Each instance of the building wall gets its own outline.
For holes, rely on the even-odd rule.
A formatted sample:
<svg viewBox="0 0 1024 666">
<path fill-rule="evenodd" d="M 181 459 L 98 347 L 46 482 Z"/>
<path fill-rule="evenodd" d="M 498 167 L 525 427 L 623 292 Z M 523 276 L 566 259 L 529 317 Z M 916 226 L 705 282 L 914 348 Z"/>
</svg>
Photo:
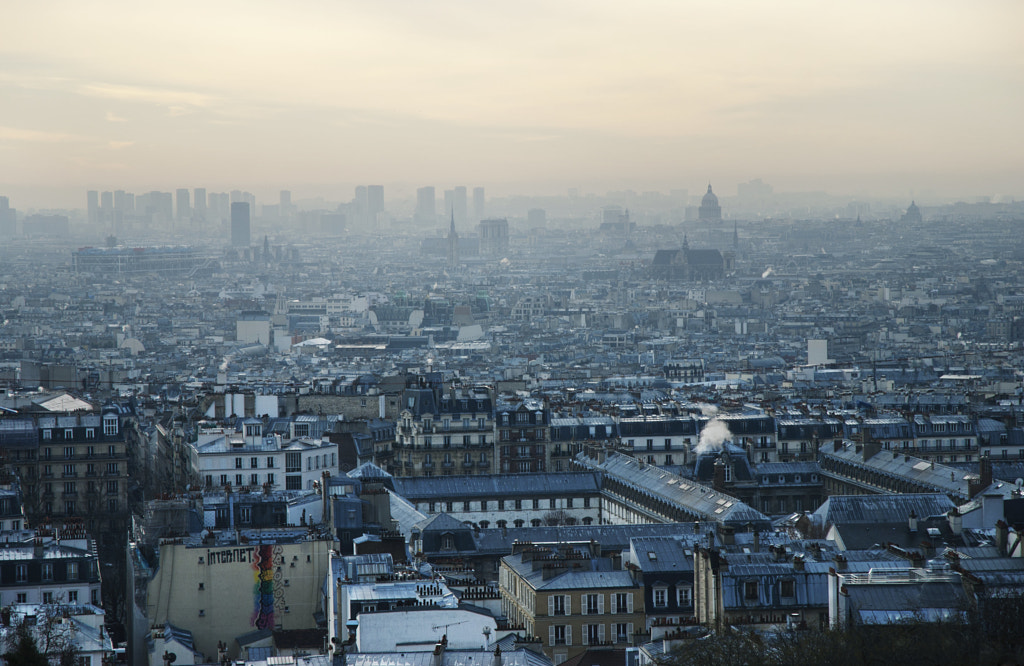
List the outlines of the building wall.
<svg viewBox="0 0 1024 666">
<path fill-rule="evenodd" d="M 545 654 L 557 664 L 583 653 L 591 645 L 601 644 L 601 640 L 593 642 L 589 639 L 589 625 L 594 625 L 604 644 L 615 643 L 621 646 L 634 644 L 634 631 L 642 630 L 645 625 L 642 590 L 638 587 L 618 588 L 547 590 L 536 590 L 513 569 L 503 563 L 499 576 L 504 611 L 512 624 L 523 627 L 527 635 L 540 637 Z M 598 613 L 588 613 L 587 598 L 590 594 L 598 598 Z M 617 606 L 618 594 L 625 602 L 625 612 L 619 612 Z M 619 625 L 624 625 L 625 641 L 617 641 Z M 561 603 L 555 603 L 552 597 L 562 597 Z"/>
<path fill-rule="evenodd" d="M 299 629 L 315 628 L 313 613 L 319 609 L 324 574 L 327 570 L 331 541 L 318 540 L 283 544 L 241 544 L 229 546 L 191 546 L 180 543 L 167 542 L 160 545 L 160 565 L 147 587 L 146 617 L 151 624 L 170 623 L 192 632 L 196 648 L 210 659 L 216 658 L 218 640 L 229 644 L 229 656 L 236 657 L 238 650 L 234 638 L 242 634 L 262 628 Z"/>
</svg>

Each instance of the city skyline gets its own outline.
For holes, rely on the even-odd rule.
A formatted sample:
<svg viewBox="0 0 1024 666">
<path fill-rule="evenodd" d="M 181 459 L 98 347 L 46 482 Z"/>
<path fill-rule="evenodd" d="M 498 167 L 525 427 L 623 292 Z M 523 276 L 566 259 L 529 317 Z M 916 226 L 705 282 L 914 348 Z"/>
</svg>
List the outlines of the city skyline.
<svg viewBox="0 0 1024 666">
<path fill-rule="evenodd" d="M 0 125 L 0 189 L 22 208 L 83 206 L 83 190 L 195 188 L 268 190 L 279 187 L 331 197 L 369 181 L 411 195 L 419 185 L 448 183 L 481 184 L 491 197 L 515 192 L 560 193 L 573 186 L 583 190 L 697 188 L 711 180 L 727 194 L 730 184 L 762 177 L 781 191 L 821 190 L 893 196 L 928 190 L 947 196 L 1020 196 L 1024 142 L 1015 122 L 1024 101 L 1024 59 L 1012 32 L 1024 14 L 1016 2 L 859 4 L 853 9 L 801 3 L 649 3 L 627 6 L 610 3 L 485 6 L 442 1 L 428 6 L 398 2 L 371 7 L 314 2 L 297 9 L 267 4 L 177 5 L 174 13 L 118 2 L 59 5 L 57 12 L 29 5 L 7 8 L 12 25 L 43 27 L 13 31 L 1 50 L 9 64 L 0 78 L 7 111 Z"/>
</svg>

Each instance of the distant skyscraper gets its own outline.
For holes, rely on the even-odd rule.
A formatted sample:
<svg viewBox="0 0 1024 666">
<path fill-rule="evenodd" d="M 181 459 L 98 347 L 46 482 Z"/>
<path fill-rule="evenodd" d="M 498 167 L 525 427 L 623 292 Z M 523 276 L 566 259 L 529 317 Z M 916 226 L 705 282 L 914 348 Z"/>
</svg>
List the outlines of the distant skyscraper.
<svg viewBox="0 0 1024 666">
<path fill-rule="evenodd" d="M 536 208 L 534 209 L 530 209 L 527 214 L 527 223 L 530 228 L 541 228 L 545 227 L 547 222 L 546 217 L 546 211 L 543 209 Z"/>
<path fill-rule="evenodd" d="M 476 221 L 480 221 L 484 219 L 485 215 L 485 191 L 483 187 L 475 187 L 473 190 L 473 216 Z"/>
<path fill-rule="evenodd" d="M 132 212 L 127 210 L 127 193 L 123 190 L 116 190 L 113 194 L 113 204 L 115 211 L 123 214 L 127 212 Z"/>
<path fill-rule="evenodd" d="M 238 247 L 247 247 L 250 243 L 250 208 L 248 202 L 235 202 L 231 204 L 231 245 Z"/>
<path fill-rule="evenodd" d="M 436 200 L 435 189 L 432 185 L 417 189 L 417 201 L 414 216 L 414 221 L 418 224 L 427 224 L 432 225 L 436 223 Z"/>
<path fill-rule="evenodd" d="M 698 219 L 704 221 L 721 221 L 722 217 L 721 210 L 717 196 L 713 193 L 711 185 L 709 183 L 707 191 L 702 200 L 698 213 Z"/>
<path fill-rule="evenodd" d="M 279 213 L 281 217 L 285 217 L 291 214 L 292 210 L 291 193 L 289 190 L 281 190 L 279 197 Z"/>
<path fill-rule="evenodd" d="M 355 189 L 355 196 L 352 205 L 352 215 L 355 225 L 361 230 L 365 230 L 367 225 L 368 199 L 368 190 L 366 186 L 357 186 Z"/>
<path fill-rule="evenodd" d="M 194 213 L 194 220 L 199 223 L 205 222 L 207 214 L 207 194 L 205 188 L 195 188 L 193 193 Z"/>
<path fill-rule="evenodd" d="M 10 208 L 8 196 L 0 196 L 0 238 L 4 238 L 8 239 L 13 238 L 16 234 L 16 211 Z"/>
<path fill-rule="evenodd" d="M 230 199 L 228 193 L 209 193 L 208 198 L 209 203 L 207 212 L 208 219 L 215 220 L 222 223 L 227 221 L 229 214 Z"/>
<path fill-rule="evenodd" d="M 192 213 L 190 199 L 190 193 L 188 189 L 184 188 L 180 188 L 176 190 L 175 204 L 176 206 L 176 219 L 181 220 L 190 220 Z"/>
<path fill-rule="evenodd" d="M 380 216 L 384 211 L 384 189 L 382 185 L 371 185 L 367 187 L 367 221 L 370 229 L 377 229 L 381 221 Z"/>
<path fill-rule="evenodd" d="M 96 224 L 99 220 L 99 192 L 94 190 L 89 190 L 87 193 L 87 214 L 89 224 Z"/>
<path fill-rule="evenodd" d="M 112 221 L 114 208 L 113 201 L 113 193 L 109 191 L 103 191 L 100 196 L 100 221 L 103 223 L 108 223 Z"/>
<path fill-rule="evenodd" d="M 468 212 L 467 189 L 465 186 L 456 186 L 453 191 L 452 210 L 454 214 L 456 222 L 461 226 L 466 225 L 468 218 Z"/>
</svg>

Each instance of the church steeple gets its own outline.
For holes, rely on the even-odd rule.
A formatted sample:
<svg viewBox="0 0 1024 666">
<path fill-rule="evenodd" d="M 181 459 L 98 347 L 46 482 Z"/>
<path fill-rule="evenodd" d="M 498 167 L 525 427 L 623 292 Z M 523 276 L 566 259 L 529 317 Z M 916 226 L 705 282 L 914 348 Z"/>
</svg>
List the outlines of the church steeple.
<svg viewBox="0 0 1024 666">
<path fill-rule="evenodd" d="M 448 263 L 450 267 L 454 267 L 459 263 L 458 240 L 458 235 L 455 227 L 454 210 L 452 207 L 450 226 L 448 237 Z"/>
<path fill-rule="evenodd" d="M 738 223 L 734 220 L 734 225 L 733 244 L 734 250 L 738 249 L 739 242 L 738 229 Z"/>
</svg>

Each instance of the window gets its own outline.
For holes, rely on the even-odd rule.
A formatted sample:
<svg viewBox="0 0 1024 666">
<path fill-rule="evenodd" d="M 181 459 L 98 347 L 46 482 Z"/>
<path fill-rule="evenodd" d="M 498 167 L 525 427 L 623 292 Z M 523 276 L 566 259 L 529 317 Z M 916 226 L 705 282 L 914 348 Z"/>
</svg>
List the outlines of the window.
<svg viewBox="0 0 1024 666">
<path fill-rule="evenodd" d="M 226 474 L 222 474 L 221 476 L 220 474 L 220 485 L 223 486 L 227 486 L 229 483 L 228 477 Z"/>
<path fill-rule="evenodd" d="M 549 598 L 549 615 L 567 615 L 567 610 L 566 595 L 551 595 Z"/>
<path fill-rule="evenodd" d="M 269 468 L 274 468 L 275 466 L 275 461 L 274 457 L 270 456 L 268 456 L 266 460 L 266 467 Z"/>
<path fill-rule="evenodd" d="M 250 460 L 250 468 L 254 469 L 258 468 L 258 458 L 253 456 Z"/>
<path fill-rule="evenodd" d="M 584 497 L 583 500 L 583 507 L 586 508 L 590 508 L 591 504 L 590 499 L 589 497 Z"/>
<path fill-rule="evenodd" d="M 235 482 L 234 480 L 235 485 L 239 487 L 243 485 L 243 475 L 241 474 L 236 474 L 235 477 Z"/>
<path fill-rule="evenodd" d="M 85 436 L 87 439 L 91 439 L 95 438 L 95 429 L 93 428 L 87 428 L 85 431 Z"/>
<path fill-rule="evenodd" d="M 51 429 L 44 429 L 43 432 L 43 438 L 44 440 L 48 440 L 52 439 L 52 433 Z"/>
<path fill-rule="evenodd" d="M 76 494 L 76 486 L 75 482 L 72 481 L 68 482 L 64 482 L 64 495 L 72 495 Z"/>
<path fill-rule="evenodd" d="M 239 507 L 239 518 L 241 523 L 246 524 L 250 524 L 252 520 L 252 512 L 251 507 Z"/>
<path fill-rule="evenodd" d="M 235 460 L 235 465 L 234 465 L 236 469 L 242 469 L 243 465 L 243 459 L 240 457 L 236 457 Z"/>
<path fill-rule="evenodd" d="M 73 604 L 77 604 L 78 600 L 78 594 L 77 590 L 71 590 L 67 592 L 67 599 L 68 603 Z"/>
<path fill-rule="evenodd" d="M 587 644 L 594 645 L 604 643 L 604 624 L 588 624 L 586 627 L 586 636 Z"/>
<path fill-rule="evenodd" d="M 275 485 L 275 475 L 272 473 L 268 473 L 267 476 L 267 483 L 271 485 Z"/>
<path fill-rule="evenodd" d="M 630 633 L 628 623 L 617 623 L 615 626 L 615 641 L 618 643 L 624 643 L 628 642 Z"/>
<path fill-rule="evenodd" d="M 78 576 L 78 562 L 68 562 L 67 565 L 66 574 L 67 580 L 77 580 Z"/>
<path fill-rule="evenodd" d="M 114 417 L 103 417 L 103 430 L 105 436 L 110 436 L 117 435 L 118 431 L 118 421 L 115 415 Z"/>
<path fill-rule="evenodd" d="M 520 499 L 516 499 L 514 505 L 516 510 L 522 510 L 522 500 Z"/>
<path fill-rule="evenodd" d="M 573 499 L 573 497 L 566 498 L 566 508 L 569 509 L 573 508 Z"/>
<path fill-rule="evenodd" d="M 663 608 L 667 607 L 667 588 L 661 587 L 653 589 L 653 603 L 656 608 Z"/>
<path fill-rule="evenodd" d="M 301 472 L 301 452 L 286 452 L 286 473 L 292 473 Z M 295 488 L 300 490 L 301 488 Z"/>
<path fill-rule="evenodd" d="M 692 588 L 688 587 L 677 587 L 677 605 L 680 607 L 687 607 L 692 605 Z"/>
<path fill-rule="evenodd" d="M 118 500 L 114 499 L 110 499 L 107 503 L 107 508 L 108 512 L 112 513 L 116 513 L 118 509 Z"/>
<path fill-rule="evenodd" d="M 118 474 L 119 468 L 118 463 L 108 463 L 106 469 L 107 475 L 114 475 Z"/>
<path fill-rule="evenodd" d="M 782 580 L 780 583 L 780 596 L 784 598 L 791 598 L 795 596 L 795 580 Z"/>
<path fill-rule="evenodd" d="M 759 597 L 758 594 L 758 585 L 757 581 L 748 581 L 744 583 L 744 599 L 748 601 L 757 601 Z"/>
<path fill-rule="evenodd" d="M 44 591 L 42 594 L 42 603 L 47 604 L 52 604 L 54 601 L 53 591 Z"/>
<path fill-rule="evenodd" d="M 258 486 L 259 484 L 259 480 L 258 482 L 259 475 L 255 473 L 250 475 L 250 485 L 254 486 Z"/>
<path fill-rule="evenodd" d="M 42 579 L 45 581 L 53 581 L 53 564 L 48 562 L 42 564 Z"/>
<path fill-rule="evenodd" d="M 617 593 L 615 596 L 615 613 L 632 613 L 632 595 L 628 593 Z"/>
<path fill-rule="evenodd" d="M 568 645 L 569 644 L 570 627 L 563 625 L 555 625 L 550 628 L 550 637 L 549 641 L 551 645 Z"/>
<path fill-rule="evenodd" d="M 64 454 L 65 458 L 75 458 L 75 447 L 65 447 Z"/>
</svg>

